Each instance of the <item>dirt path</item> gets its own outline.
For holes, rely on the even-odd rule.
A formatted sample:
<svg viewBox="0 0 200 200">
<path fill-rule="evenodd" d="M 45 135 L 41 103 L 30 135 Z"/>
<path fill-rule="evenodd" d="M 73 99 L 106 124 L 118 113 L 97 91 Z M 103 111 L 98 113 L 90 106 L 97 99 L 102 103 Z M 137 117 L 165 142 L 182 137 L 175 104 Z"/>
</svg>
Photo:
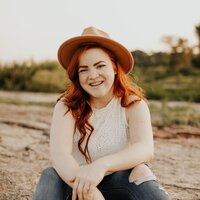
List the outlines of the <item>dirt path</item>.
<svg viewBox="0 0 200 200">
<path fill-rule="evenodd" d="M 50 165 L 49 159 L 49 133 L 52 111 L 52 107 L 15 105 L 1 103 L 0 106 L 0 200 L 21 200 L 30 199 L 37 183 L 41 170 Z M 151 164 L 152 169 L 162 184 L 168 191 L 172 199 L 193 200 L 200 199 L 200 171 L 199 169 L 200 163 L 199 159 L 200 155 L 200 131 L 198 128 L 188 127 L 166 128 L 161 130 L 154 127 L 155 141 L 155 158 Z M 41 97 L 28 94 L 29 98 L 33 101 L 35 97 L 42 99 Z M 45 100 L 52 98 L 51 101 L 57 98 L 57 95 L 53 95 Z"/>
</svg>

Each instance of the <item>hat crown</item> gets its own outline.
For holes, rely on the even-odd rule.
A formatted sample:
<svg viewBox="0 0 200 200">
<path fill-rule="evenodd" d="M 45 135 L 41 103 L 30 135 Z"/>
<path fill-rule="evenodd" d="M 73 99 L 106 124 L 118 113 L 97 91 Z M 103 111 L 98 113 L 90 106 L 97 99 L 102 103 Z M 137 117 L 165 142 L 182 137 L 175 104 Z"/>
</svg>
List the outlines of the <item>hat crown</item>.
<svg viewBox="0 0 200 200">
<path fill-rule="evenodd" d="M 71 38 L 67 40 L 62 43 L 58 50 L 58 59 L 61 65 L 66 69 L 67 69 L 70 63 L 74 53 L 75 53 L 77 49 L 86 44 L 97 44 L 105 48 L 114 53 L 117 59 L 117 60 L 125 73 L 129 73 L 131 70 L 133 66 L 134 62 L 133 57 L 126 47 L 125 47 L 116 41 L 110 38 L 110 37 L 107 33 L 92 26 L 85 28 L 80 36 L 78 36 Z"/>
<path fill-rule="evenodd" d="M 82 36 L 96 36 L 110 38 L 110 36 L 105 32 L 94 27 L 87 27 L 89 28 L 85 28 L 82 33 Z"/>
</svg>

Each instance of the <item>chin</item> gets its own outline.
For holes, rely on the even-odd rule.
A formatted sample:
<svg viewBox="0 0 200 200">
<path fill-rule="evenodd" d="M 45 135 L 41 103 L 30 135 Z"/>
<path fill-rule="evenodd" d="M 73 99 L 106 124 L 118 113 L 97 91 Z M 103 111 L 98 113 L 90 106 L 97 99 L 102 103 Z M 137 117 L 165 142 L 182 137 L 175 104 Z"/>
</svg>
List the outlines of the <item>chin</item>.
<svg viewBox="0 0 200 200">
<path fill-rule="evenodd" d="M 106 96 L 105 94 L 94 95 L 90 94 L 91 97 L 94 98 L 102 98 Z"/>
<path fill-rule="evenodd" d="M 94 98 L 102 98 L 108 95 L 108 93 L 104 92 L 98 92 L 94 93 L 89 93 L 90 96 Z"/>
</svg>

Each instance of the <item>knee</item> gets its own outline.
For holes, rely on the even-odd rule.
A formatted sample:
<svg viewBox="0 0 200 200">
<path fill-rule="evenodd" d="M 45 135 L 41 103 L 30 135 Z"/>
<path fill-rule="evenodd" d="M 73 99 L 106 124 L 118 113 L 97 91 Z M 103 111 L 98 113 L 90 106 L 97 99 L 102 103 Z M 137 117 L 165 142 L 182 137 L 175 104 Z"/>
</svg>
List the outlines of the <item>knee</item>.
<svg viewBox="0 0 200 200">
<path fill-rule="evenodd" d="M 55 169 L 52 167 L 47 167 L 49 168 L 44 169 L 41 174 L 39 182 L 36 188 L 36 192 L 34 193 L 33 200 L 56 199 L 62 199 L 60 198 L 56 198 L 62 195 L 62 190 L 64 183 L 57 173 Z"/>
<path fill-rule="evenodd" d="M 53 167 L 48 167 L 42 171 L 42 175 L 47 176 L 52 175 L 56 175 L 57 173 Z"/>
<path fill-rule="evenodd" d="M 108 184 L 105 184 L 109 186 L 108 187 L 112 186 L 112 188 L 123 188 L 127 186 L 128 184 L 128 177 L 129 173 L 126 169 L 125 171 L 119 171 L 112 174 L 108 178 L 106 182 Z"/>
<path fill-rule="evenodd" d="M 56 171 L 53 167 L 49 167 L 43 170 L 41 175 L 41 179 L 46 179 L 44 180 L 48 179 L 49 180 L 60 181 L 61 179 Z"/>
<path fill-rule="evenodd" d="M 170 199 L 169 195 L 165 189 L 156 181 L 149 181 L 145 182 L 138 187 L 140 187 L 140 191 L 144 191 L 140 193 L 142 194 L 140 195 L 143 195 L 143 199 L 148 199 L 159 200 L 163 199 L 161 200 L 168 200 Z"/>
<path fill-rule="evenodd" d="M 137 185 L 139 185 L 144 182 L 151 180 L 156 180 L 156 177 L 151 170 L 146 164 L 142 163 L 143 164 L 140 164 L 133 168 L 129 176 L 129 181 L 130 183 L 134 182 Z"/>
<path fill-rule="evenodd" d="M 122 171 L 118 171 L 113 174 L 112 179 L 116 181 L 117 182 L 121 182 L 123 180 L 128 180 L 128 176 L 130 172 L 128 171 L 130 170 L 124 170 Z"/>
</svg>

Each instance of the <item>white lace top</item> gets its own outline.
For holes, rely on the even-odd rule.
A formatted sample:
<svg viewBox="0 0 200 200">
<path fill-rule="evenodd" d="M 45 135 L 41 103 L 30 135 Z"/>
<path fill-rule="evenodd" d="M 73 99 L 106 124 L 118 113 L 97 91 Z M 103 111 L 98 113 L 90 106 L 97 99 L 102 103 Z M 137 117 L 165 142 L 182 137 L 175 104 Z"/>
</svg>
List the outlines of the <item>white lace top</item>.
<svg viewBox="0 0 200 200">
<path fill-rule="evenodd" d="M 120 102 L 120 98 L 116 98 L 114 97 L 107 105 L 106 107 L 100 109 L 96 109 L 92 108 L 93 112 L 89 120 L 89 121 L 94 128 L 94 130 L 89 140 L 88 148 L 92 161 L 94 161 L 99 158 L 119 151 L 128 145 L 128 127 L 125 112 L 125 108 L 121 106 Z M 79 131 L 77 129 L 74 136 L 72 156 L 75 158 L 79 165 L 83 165 L 87 164 L 85 157 L 81 153 L 78 148 L 78 142 L 80 135 Z M 86 137 L 82 144 L 84 149 L 86 141 Z"/>
</svg>

